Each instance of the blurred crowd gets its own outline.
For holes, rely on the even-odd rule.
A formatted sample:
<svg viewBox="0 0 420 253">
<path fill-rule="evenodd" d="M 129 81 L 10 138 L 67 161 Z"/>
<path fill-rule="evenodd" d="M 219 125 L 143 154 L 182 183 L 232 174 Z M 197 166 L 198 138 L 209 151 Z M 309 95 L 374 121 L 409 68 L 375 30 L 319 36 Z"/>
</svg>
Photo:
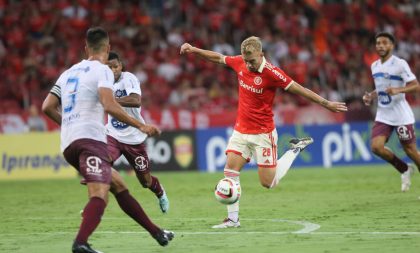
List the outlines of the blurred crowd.
<svg viewBox="0 0 420 253">
<path fill-rule="evenodd" d="M 0 0 L 0 113 L 19 113 L 39 108 L 42 101 L 62 71 L 85 57 L 83 40 L 86 30 L 92 26 L 101 26 L 107 29 L 110 35 L 112 48 L 122 56 L 126 70 L 134 73 L 142 84 L 143 106 L 149 108 L 179 108 L 193 110 L 222 110 L 237 106 L 237 85 L 234 72 L 226 68 L 205 62 L 197 57 L 179 55 L 180 45 L 185 42 L 228 55 L 238 54 L 241 41 L 248 36 L 255 35 L 261 38 L 267 59 L 280 67 L 299 83 L 333 100 L 346 101 L 357 110 L 361 106 L 360 99 L 364 91 L 374 89 L 370 71 L 370 64 L 377 59 L 373 38 L 377 31 L 388 31 L 396 36 L 398 43 L 396 54 L 408 61 L 414 73 L 420 78 L 420 2 L 413 0 L 345 0 L 341 1 L 321 0 L 168 0 L 138 1 L 132 0 L 112 1 L 90 0 Z M 307 105 L 306 101 L 280 91 L 276 101 L 277 106 L 301 107 Z M 410 95 L 410 102 L 420 101 L 415 95 Z"/>
</svg>

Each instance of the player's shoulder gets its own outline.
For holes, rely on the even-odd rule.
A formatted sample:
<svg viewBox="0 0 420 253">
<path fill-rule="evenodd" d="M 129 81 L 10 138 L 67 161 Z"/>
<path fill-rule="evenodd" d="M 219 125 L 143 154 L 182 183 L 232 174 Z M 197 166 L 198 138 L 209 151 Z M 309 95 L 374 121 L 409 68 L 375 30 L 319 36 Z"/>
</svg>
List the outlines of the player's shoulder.
<svg viewBox="0 0 420 253">
<path fill-rule="evenodd" d="M 391 59 L 391 64 L 394 64 L 403 65 L 407 64 L 407 61 L 406 60 L 395 55 L 393 55 Z"/>
<path fill-rule="evenodd" d="M 378 59 L 371 64 L 371 69 L 373 69 L 379 66 L 380 62 L 380 59 Z"/>
<path fill-rule="evenodd" d="M 279 67 L 274 65 L 271 63 L 267 61 L 265 61 L 264 64 L 263 73 L 276 79 L 279 78 L 280 78 L 283 80 L 285 78 L 283 74 L 283 70 Z"/>
<path fill-rule="evenodd" d="M 239 64 L 244 63 L 244 61 L 241 55 L 235 55 L 231 56 L 225 56 L 225 61 L 228 65 L 228 63 L 233 64 Z"/>
<path fill-rule="evenodd" d="M 130 72 L 125 71 L 123 72 L 122 73 L 122 74 L 124 78 L 124 79 L 135 80 L 137 81 L 138 80 L 136 76 L 132 73 Z"/>
</svg>

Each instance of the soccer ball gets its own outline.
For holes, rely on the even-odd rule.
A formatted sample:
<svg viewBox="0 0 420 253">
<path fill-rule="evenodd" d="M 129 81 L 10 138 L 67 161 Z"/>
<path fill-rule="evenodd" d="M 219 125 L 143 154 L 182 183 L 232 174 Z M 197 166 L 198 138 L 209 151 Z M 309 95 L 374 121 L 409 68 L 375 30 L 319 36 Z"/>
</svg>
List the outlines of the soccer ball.
<svg viewBox="0 0 420 253">
<path fill-rule="evenodd" d="M 216 198 L 220 203 L 225 204 L 232 204 L 238 201 L 240 197 L 241 193 L 241 188 L 239 183 L 230 178 L 224 178 L 219 181 L 215 188 L 215 189 L 214 193 Z"/>
</svg>

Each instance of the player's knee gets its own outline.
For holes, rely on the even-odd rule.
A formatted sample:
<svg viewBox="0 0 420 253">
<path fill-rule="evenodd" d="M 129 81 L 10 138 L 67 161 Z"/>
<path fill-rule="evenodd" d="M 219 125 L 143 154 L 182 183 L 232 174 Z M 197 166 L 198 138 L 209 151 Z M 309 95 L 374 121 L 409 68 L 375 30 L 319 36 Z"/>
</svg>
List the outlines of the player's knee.
<svg viewBox="0 0 420 253">
<path fill-rule="evenodd" d="M 381 154 L 383 149 L 385 148 L 379 145 L 372 144 L 371 147 L 371 149 L 374 154 Z"/>
<path fill-rule="evenodd" d="M 404 150 L 406 154 L 410 157 L 418 156 L 418 152 L 417 149 L 409 147 L 404 147 Z"/>
<path fill-rule="evenodd" d="M 261 180 L 260 182 L 263 187 L 269 189 L 271 189 L 272 181 L 268 182 L 268 180 Z"/>
<path fill-rule="evenodd" d="M 110 192 L 114 194 L 114 195 L 127 189 L 127 188 L 123 182 L 119 180 L 113 180 L 111 183 L 110 188 Z"/>
</svg>

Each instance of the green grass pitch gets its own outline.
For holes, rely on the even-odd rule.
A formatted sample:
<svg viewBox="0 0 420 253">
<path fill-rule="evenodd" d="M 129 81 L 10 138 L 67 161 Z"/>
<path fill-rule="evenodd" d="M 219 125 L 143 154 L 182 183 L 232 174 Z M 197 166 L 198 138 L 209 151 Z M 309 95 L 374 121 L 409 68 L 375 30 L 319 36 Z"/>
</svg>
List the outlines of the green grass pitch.
<svg viewBox="0 0 420 253">
<path fill-rule="evenodd" d="M 140 227 L 120 210 L 112 195 L 100 226 L 89 240 L 94 247 L 106 253 L 157 252 L 185 253 L 208 252 L 256 252 L 325 253 L 348 252 L 403 253 L 420 252 L 420 176 L 416 172 L 410 192 L 400 193 L 400 179 L 398 173 L 389 166 L 372 166 L 356 167 L 292 169 L 279 186 L 271 191 L 260 186 L 256 170 L 241 172 L 242 197 L 240 214 L 242 226 L 238 229 L 216 230 L 209 228 L 226 217 L 226 207 L 215 201 L 213 187 L 223 174 L 191 173 L 156 173 L 166 188 L 171 204 L 170 212 L 165 215 L 160 213 L 156 198 L 149 190 L 141 188 L 134 177 L 126 176 L 131 192 L 140 202 L 153 221 L 164 228 L 175 231 L 176 237 L 168 247 L 162 248 Z M 80 186 L 77 179 L 70 180 L 16 181 L 0 182 L 0 253 L 28 253 L 71 252 L 70 247 L 80 223 L 80 212 L 87 200 L 85 187 Z"/>
</svg>

